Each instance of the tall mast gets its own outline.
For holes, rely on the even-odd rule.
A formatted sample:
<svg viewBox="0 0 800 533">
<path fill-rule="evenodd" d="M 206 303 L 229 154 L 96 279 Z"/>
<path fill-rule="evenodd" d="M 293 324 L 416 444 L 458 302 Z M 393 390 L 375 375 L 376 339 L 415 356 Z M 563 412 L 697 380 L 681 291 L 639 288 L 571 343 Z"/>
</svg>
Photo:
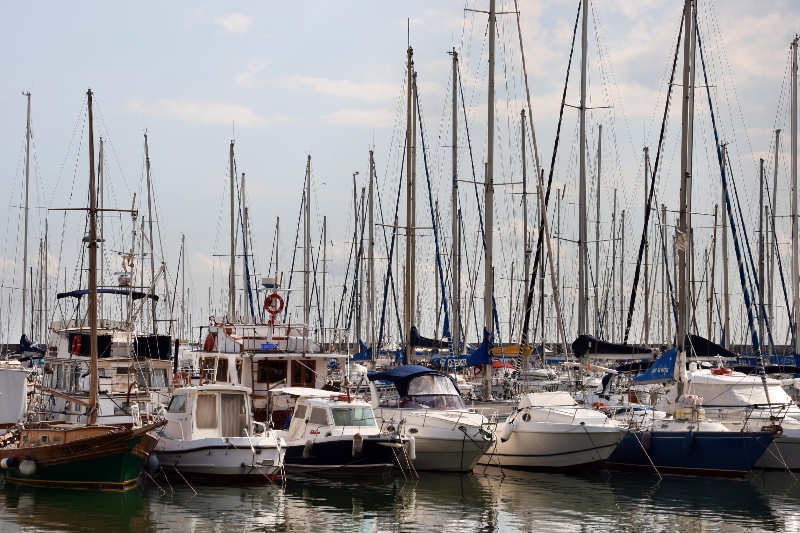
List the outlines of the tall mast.
<svg viewBox="0 0 800 533">
<path fill-rule="evenodd" d="M 234 220 L 235 216 L 235 187 L 234 164 L 234 141 L 231 139 L 229 153 L 230 185 L 230 255 L 229 282 L 229 291 L 228 314 L 230 321 L 235 321 L 236 308 L 235 297 L 236 286 L 235 277 L 235 224 Z"/>
<path fill-rule="evenodd" d="M 723 268 L 723 329 L 724 333 L 720 345 L 726 349 L 730 344 L 731 333 L 730 324 L 729 287 L 728 225 L 728 214 L 724 188 L 722 191 L 722 215 L 721 219 L 722 237 L 722 251 L 721 257 Z M 723 169 L 727 162 L 727 147 L 724 143 L 722 146 L 723 158 Z"/>
<path fill-rule="evenodd" d="M 612 310 L 610 314 L 610 320 L 606 321 L 611 323 L 611 342 L 617 342 L 616 320 L 614 318 L 614 310 L 616 306 L 616 292 L 615 288 L 616 280 L 616 260 L 617 246 L 616 231 L 617 209 L 617 190 L 615 187 L 613 197 L 611 236 L 612 244 L 611 274 L 610 291 L 612 302 Z"/>
<path fill-rule="evenodd" d="M 644 307 L 643 314 L 644 328 L 643 326 L 644 334 L 643 343 L 649 346 L 650 316 L 650 308 L 649 265 L 650 261 L 648 232 L 645 232 L 644 263 Z M 645 218 L 650 208 L 649 201 L 649 176 L 648 174 L 650 165 L 649 156 L 649 148 L 644 146 L 644 182 L 645 204 Z"/>
<path fill-rule="evenodd" d="M 452 131 L 451 150 L 452 160 L 451 164 L 452 182 L 451 216 L 452 228 L 452 244 L 451 248 L 452 254 L 451 262 L 452 272 L 452 307 L 453 311 L 451 337 L 452 341 L 452 355 L 457 356 L 461 354 L 460 342 L 461 338 L 460 311 L 460 246 L 458 217 L 459 209 L 458 192 L 457 151 L 458 129 L 457 114 L 458 104 L 458 54 L 454 47 L 452 51 L 452 75 L 453 79 L 452 86 Z"/>
<path fill-rule="evenodd" d="M 578 335 L 586 334 L 588 328 L 587 299 L 587 234 L 587 222 L 586 218 L 587 206 L 586 173 L 586 103 L 588 28 L 588 0 L 582 0 L 582 8 L 581 67 L 579 120 L 580 124 L 579 138 L 579 211 L 578 260 L 578 275 L 579 279 L 578 288 Z"/>
<path fill-rule="evenodd" d="M 186 256 L 185 253 L 185 234 L 182 234 L 181 245 L 181 257 L 183 258 L 181 278 L 182 279 L 181 298 L 181 326 L 179 335 L 185 339 L 190 338 L 186 334 L 186 323 L 185 306 L 186 302 L 185 273 Z"/>
<path fill-rule="evenodd" d="M 600 206 L 601 208 L 600 200 L 601 194 L 600 187 L 601 183 L 602 153 L 601 149 L 602 133 L 602 125 L 598 125 L 597 157 L 596 201 L 595 241 L 595 269 L 594 292 L 594 305 L 595 309 L 594 326 L 595 337 L 599 339 L 600 333 L 600 323 L 599 290 L 598 286 L 600 277 L 600 219 L 601 215 Z"/>
<path fill-rule="evenodd" d="M 311 265 L 310 255 L 311 249 L 311 179 L 311 157 L 309 153 L 307 157 L 306 180 L 305 179 L 306 192 L 304 232 L 304 299 L 303 317 L 304 327 L 304 337 L 308 338 L 309 332 L 311 301 L 310 269 Z"/>
<path fill-rule="evenodd" d="M 87 94 L 88 100 L 90 182 L 89 187 L 89 239 L 88 245 L 89 249 L 89 307 L 88 311 L 90 330 L 91 380 L 89 418 L 89 424 L 96 424 L 99 407 L 98 400 L 99 383 L 98 378 L 98 350 L 97 327 L 97 218 L 94 141 L 93 128 L 93 118 L 92 91 L 88 89 Z"/>
<path fill-rule="evenodd" d="M 625 311 L 623 303 L 624 301 L 624 277 L 625 255 L 625 216 L 626 212 L 623 208 L 620 215 L 620 235 L 621 245 L 619 269 L 619 281 L 620 323 L 620 335 L 624 331 L 625 323 Z"/>
<path fill-rule="evenodd" d="M 686 351 L 685 338 L 688 332 L 687 318 L 690 310 L 690 295 L 688 275 L 687 252 L 690 239 L 689 231 L 688 208 L 690 192 L 689 133 L 690 107 L 691 103 L 690 71 L 692 67 L 691 50 L 691 38 L 693 31 L 693 0 L 686 0 L 685 4 L 684 19 L 685 27 L 682 114 L 682 129 L 680 205 L 678 258 L 679 278 L 678 286 L 679 290 L 678 304 L 679 308 L 678 339 L 679 354 L 676 364 L 679 379 L 677 385 L 678 396 L 682 396 L 686 377 Z"/>
<path fill-rule="evenodd" d="M 524 262 L 524 271 L 523 276 L 524 290 L 523 295 L 527 295 L 530 291 L 528 286 L 530 273 L 530 256 L 532 252 L 530 248 L 528 229 L 527 179 L 526 150 L 525 139 L 526 141 L 525 114 L 524 107 L 521 111 L 521 149 L 522 171 L 522 196 L 523 218 L 523 240 Z M 525 321 L 525 311 L 521 315 L 520 334 L 522 339 L 527 339 L 527 332 L 523 332 Z M 527 368 L 528 357 L 524 357 L 524 352 L 522 350 L 523 361 Z M 523 301 L 527 301 L 527 298 L 523 297 Z M 524 345 L 519 348 L 525 350 Z M 512 287 L 514 276 L 512 274 Z"/>
<path fill-rule="evenodd" d="M 376 351 L 375 344 L 375 294 L 374 271 L 374 181 L 375 177 L 374 166 L 374 151 L 370 150 L 370 158 L 369 163 L 370 167 L 369 190 L 369 217 L 368 221 L 369 227 L 369 233 L 368 252 L 369 256 L 368 269 L 368 329 L 370 346 L 374 352 Z"/>
<path fill-rule="evenodd" d="M 323 267 L 322 276 L 322 312 L 321 337 L 323 345 L 326 343 L 327 338 L 325 324 L 326 326 L 326 285 L 327 265 L 327 261 L 326 257 L 327 253 L 327 218 L 325 214 L 323 217 L 323 225 L 322 229 L 323 233 L 323 259 L 322 263 Z"/>
<path fill-rule="evenodd" d="M 713 308 L 715 293 L 716 256 L 716 251 L 718 216 L 718 205 L 715 205 L 714 214 L 714 226 L 711 250 L 712 256 L 712 261 L 710 273 L 710 287 L 707 310 L 707 338 L 712 341 L 713 337 Z"/>
<path fill-rule="evenodd" d="M 248 226 L 248 215 L 246 205 L 246 184 L 245 173 L 243 170 L 240 189 L 239 200 L 239 210 L 242 214 L 241 226 L 242 228 L 242 250 L 243 248 L 242 261 L 243 288 L 246 292 L 250 290 L 250 281 L 247 277 L 248 273 L 247 263 L 248 259 L 245 250 L 247 250 Z M 246 314 L 247 306 L 247 299 L 250 295 L 246 293 L 244 306 Z M 254 315 L 252 318 L 255 319 Z"/>
<path fill-rule="evenodd" d="M 758 281 L 759 281 L 757 298 L 759 339 L 763 344 L 765 323 L 764 308 L 764 302 L 765 292 L 764 288 L 765 278 L 765 245 L 764 222 L 764 188 L 765 184 L 764 159 L 760 157 L 759 192 L 759 216 L 758 267 Z"/>
<path fill-rule="evenodd" d="M 800 340 L 798 336 L 798 315 L 800 315 L 800 257 L 797 252 L 800 245 L 800 238 L 798 234 L 798 167 L 797 150 L 798 82 L 798 36 L 792 42 L 791 99 L 791 169 L 792 191 L 791 213 L 792 227 L 792 276 L 791 281 L 793 290 L 792 329 L 792 340 L 795 354 L 800 353 Z"/>
<path fill-rule="evenodd" d="M 105 252 L 104 247 L 104 218 L 102 209 L 104 208 L 104 143 L 102 135 L 99 140 L 98 169 L 97 167 L 98 191 L 99 195 L 98 202 L 100 210 L 99 215 L 100 254 L 99 263 L 99 284 L 101 285 L 105 282 L 104 263 Z M 98 304 L 100 316 L 104 316 L 103 298 L 99 296 Z"/>
<path fill-rule="evenodd" d="M 487 168 L 485 180 L 485 237 L 486 243 L 485 252 L 484 323 L 485 329 L 493 343 L 494 332 L 493 309 L 493 261 L 492 257 L 493 247 L 493 174 L 495 111 L 494 107 L 495 95 L 495 55 L 496 15 L 495 0 L 490 0 L 489 24 L 488 110 L 487 131 Z M 485 393 L 485 399 L 492 400 L 492 365 L 484 365 Z"/>
<path fill-rule="evenodd" d="M 147 134 L 146 131 L 144 135 L 146 162 L 146 173 L 148 197 L 148 219 L 149 235 L 150 253 L 151 275 L 151 281 L 155 278 L 154 259 L 153 223 L 152 208 L 152 194 L 150 165 Z M 152 333 L 157 333 L 157 321 L 155 300 L 151 297 L 150 301 L 152 325 Z"/>
<path fill-rule="evenodd" d="M 412 287 L 413 279 L 411 272 L 413 268 L 412 259 L 412 253 L 413 241 L 412 237 L 413 229 L 412 200 L 413 196 L 412 149 L 413 138 L 412 134 L 413 80 L 413 50 L 410 45 L 407 50 L 407 106 L 406 139 L 406 232 L 406 258 L 404 292 L 404 325 L 406 361 L 410 362 L 412 357 L 413 349 L 411 345 L 411 330 L 414 308 Z"/>
<path fill-rule="evenodd" d="M 416 81 L 416 73 L 413 68 L 413 61 L 412 64 L 412 122 L 411 126 L 412 134 L 412 138 L 410 146 L 411 154 L 411 201 L 410 205 L 411 211 L 411 232 L 408 238 L 410 250 L 411 263 L 406 267 L 409 271 L 411 312 L 412 319 L 419 330 L 420 324 L 419 314 L 420 312 L 418 301 L 419 295 L 416 289 L 416 221 L 417 173 L 416 159 L 417 125 L 417 107 L 418 103 Z"/>
<path fill-rule="evenodd" d="M 770 324 L 774 324 L 774 278 L 775 256 L 777 252 L 777 241 L 774 230 L 775 226 L 775 211 L 777 198 L 778 159 L 781 129 L 775 129 L 775 154 L 773 180 L 772 197 L 771 209 L 768 215 L 769 226 L 767 232 L 770 237 L 771 245 L 769 248 L 769 261 L 768 304 L 768 315 L 770 320 Z M 769 356 L 774 355 L 772 351 L 773 346 L 770 342 L 767 347 Z"/>
<path fill-rule="evenodd" d="M 23 266 L 22 295 L 22 335 L 26 330 L 27 294 L 28 254 L 28 236 L 29 214 L 29 191 L 30 165 L 31 121 L 31 92 L 23 92 L 23 95 L 27 97 L 27 115 L 26 138 L 25 188 L 24 215 Z"/>
</svg>

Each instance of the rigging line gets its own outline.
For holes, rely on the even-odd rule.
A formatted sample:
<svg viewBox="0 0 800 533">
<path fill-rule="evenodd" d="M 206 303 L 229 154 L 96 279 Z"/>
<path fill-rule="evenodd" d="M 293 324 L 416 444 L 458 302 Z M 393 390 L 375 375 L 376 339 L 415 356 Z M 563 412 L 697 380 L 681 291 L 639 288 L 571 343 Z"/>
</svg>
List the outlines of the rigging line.
<svg viewBox="0 0 800 533">
<path fill-rule="evenodd" d="M 354 236 L 359 244 L 356 255 L 356 261 L 354 266 L 353 287 L 350 294 L 350 306 L 348 314 L 346 330 L 350 330 L 353 312 L 355 311 L 360 314 L 360 303 L 361 295 L 358 289 L 359 281 L 361 274 L 361 262 L 363 255 L 363 248 L 364 232 L 366 224 L 366 216 L 361 216 L 361 226 L 360 231 L 356 227 L 356 235 Z M 365 200 L 363 187 L 362 189 L 361 200 L 361 208 L 356 204 L 356 213 L 364 213 L 364 204 Z M 360 335 L 360 330 L 356 335 Z"/>
<path fill-rule="evenodd" d="M 429 172 L 427 151 L 425 141 L 425 133 L 422 112 L 419 101 L 419 96 L 415 76 L 413 81 L 416 97 L 417 113 L 420 130 L 424 164 L 429 198 L 429 204 L 433 230 L 437 263 L 440 283 L 441 297 L 441 302 L 444 307 L 444 325 L 445 331 L 449 331 L 450 318 L 448 308 L 448 302 L 447 298 L 441 259 L 438 228 L 433 203 L 433 198 L 431 188 L 431 182 Z M 450 343 L 452 348 L 452 335 L 450 335 Z"/>
<path fill-rule="evenodd" d="M 385 320 L 388 291 L 390 281 L 394 293 L 394 285 L 392 275 L 392 262 L 397 232 L 398 215 L 403 181 L 402 177 L 404 169 L 405 157 L 407 146 L 404 142 L 400 168 L 400 178 L 398 181 L 398 188 L 394 219 L 394 231 L 392 232 L 391 243 L 388 249 L 388 254 L 387 271 L 384 283 L 383 297 L 378 339 L 378 349 L 382 344 Z M 399 339 L 404 339 L 400 317 L 396 299 L 395 300 L 395 306 L 398 325 L 398 331 Z"/>
<path fill-rule="evenodd" d="M 484 252 L 486 251 L 486 242 L 485 231 L 482 212 L 480 208 L 481 203 L 478 191 L 473 154 L 466 110 L 463 89 L 459 75 L 459 86 L 461 93 L 461 97 L 462 108 L 464 115 L 465 128 L 473 177 L 473 182 L 477 206 L 478 206 L 477 212 L 479 219 L 483 248 Z M 499 321 L 495 297 L 494 285 L 491 290 L 492 298 L 492 310 L 495 323 L 496 332 L 499 337 L 500 332 Z M 494 284 L 494 276 L 492 276 L 492 283 Z"/>
<path fill-rule="evenodd" d="M 697 38 L 697 44 L 699 48 L 711 119 L 713 126 L 722 182 L 731 229 L 745 303 L 747 310 L 748 324 L 751 335 L 753 348 L 756 353 L 757 361 L 757 370 L 762 382 L 768 405 L 770 402 L 763 357 L 759 341 L 759 337 L 754 325 L 753 307 L 745 278 L 741 248 L 732 208 L 724 162 L 716 125 L 716 121 L 707 74 L 701 36 L 697 22 L 697 17 L 695 12 L 695 31 Z"/>
<path fill-rule="evenodd" d="M 291 291 L 296 257 L 297 247 L 299 236 L 299 231 L 305 202 L 307 201 L 305 187 L 302 195 L 300 208 L 298 218 L 297 227 L 290 271 L 287 296 L 286 297 L 286 303 L 284 311 L 284 322 L 288 321 L 287 320 L 289 309 L 289 302 L 291 295 Z"/>
<path fill-rule="evenodd" d="M 552 155 L 547 187 L 545 195 L 544 210 L 541 214 L 537 240 L 537 247 L 534 256 L 533 267 L 528 289 L 525 308 L 524 322 L 521 334 L 520 346 L 524 346 L 527 342 L 527 333 L 530 323 L 530 318 L 538 272 L 540 252 L 542 250 L 544 233 L 544 218 L 547 214 L 555 165 L 557 157 L 564 111 L 566 104 L 566 98 L 571 67 L 575 46 L 578 23 L 581 11 L 581 0 L 579 0 L 577 12 L 573 30 L 572 40 L 561 104 L 559 112 L 559 119 L 557 127 L 554 148 Z M 537 180 L 541 180 L 541 176 L 537 176 Z"/>
<path fill-rule="evenodd" d="M 665 135 L 666 126 L 671 102 L 672 90 L 681 40 L 683 23 L 685 15 L 681 15 L 681 29 L 678 33 L 678 38 L 676 41 L 675 51 L 670 79 L 667 91 L 667 96 L 662 121 L 655 163 L 651 178 L 651 186 L 649 192 L 646 209 L 643 229 L 639 247 L 630 300 L 623 339 L 623 344 L 627 344 L 635 307 L 638 283 L 641 272 L 641 265 L 647 239 L 647 233 L 653 198 L 655 191 L 655 182 L 659 169 Z"/>
<path fill-rule="evenodd" d="M 348 260 L 342 285 L 342 294 L 339 303 L 338 311 L 334 323 L 334 329 L 338 330 L 344 305 L 345 298 L 347 291 L 347 281 L 349 276 L 351 263 L 355 248 L 355 235 L 357 230 L 354 224 L 353 239 L 348 256 Z M 354 212 L 358 209 L 354 202 Z M 299 224 L 298 226 L 298 232 L 299 230 Z"/>
</svg>

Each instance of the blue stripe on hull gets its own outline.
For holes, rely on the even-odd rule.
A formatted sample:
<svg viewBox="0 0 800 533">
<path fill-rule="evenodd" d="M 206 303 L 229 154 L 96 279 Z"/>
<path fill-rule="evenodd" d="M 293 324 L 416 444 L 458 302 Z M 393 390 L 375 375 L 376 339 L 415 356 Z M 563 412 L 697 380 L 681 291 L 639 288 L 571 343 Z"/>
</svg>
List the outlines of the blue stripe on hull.
<svg viewBox="0 0 800 533">
<path fill-rule="evenodd" d="M 742 433 L 738 432 L 693 432 L 693 436 L 687 437 L 688 432 L 661 432 L 655 431 L 650 434 L 649 449 L 644 453 L 642 432 L 628 433 L 606 462 L 606 468 L 616 470 L 653 471 L 652 462 L 660 473 L 672 473 L 676 474 L 738 476 L 749 471 L 770 445 L 774 437 L 773 433 L 765 432 Z"/>
</svg>

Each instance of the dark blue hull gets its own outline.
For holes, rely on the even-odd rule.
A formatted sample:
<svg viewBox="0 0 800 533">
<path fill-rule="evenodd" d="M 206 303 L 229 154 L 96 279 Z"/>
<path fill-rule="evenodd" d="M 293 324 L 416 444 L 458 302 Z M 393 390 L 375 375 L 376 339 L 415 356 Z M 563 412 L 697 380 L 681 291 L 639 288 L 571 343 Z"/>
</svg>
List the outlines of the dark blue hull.
<svg viewBox="0 0 800 533">
<path fill-rule="evenodd" d="M 316 440 L 307 452 L 305 445 L 291 445 L 287 448 L 284 463 L 285 469 L 291 473 L 309 473 L 325 475 L 375 475 L 379 476 L 388 474 L 397 463 L 397 459 L 403 452 L 402 445 L 398 439 L 385 437 L 375 438 L 365 437 L 359 454 L 354 450 L 353 439 Z"/>
<path fill-rule="evenodd" d="M 608 470 L 640 471 L 652 473 L 656 470 L 661 474 L 700 475 L 738 477 L 749 471 L 771 444 L 774 436 L 772 432 L 746 432 L 687 431 L 667 432 L 652 431 L 654 432 L 629 432 L 604 464 Z"/>
</svg>

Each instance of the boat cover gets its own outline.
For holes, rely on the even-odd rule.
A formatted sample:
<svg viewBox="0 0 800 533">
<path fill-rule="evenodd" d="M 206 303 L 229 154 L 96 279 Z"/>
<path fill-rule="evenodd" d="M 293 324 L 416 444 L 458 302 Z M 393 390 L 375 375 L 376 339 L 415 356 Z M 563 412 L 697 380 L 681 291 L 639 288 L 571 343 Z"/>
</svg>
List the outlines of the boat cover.
<svg viewBox="0 0 800 533">
<path fill-rule="evenodd" d="M 686 342 L 688 346 L 691 346 L 695 357 L 705 359 L 713 359 L 719 357 L 736 359 L 737 355 L 732 352 L 711 341 L 697 335 L 688 335 Z"/>
<path fill-rule="evenodd" d="M 420 335 L 416 326 L 411 326 L 411 337 L 410 342 L 413 347 L 430 348 L 448 348 L 448 342 L 424 337 Z"/>
<path fill-rule="evenodd" d="M 626 344 L 619 344 L 598 340 L 589 335 L 580 335 L 572 344 L 573 351 L 576 357 L 580 358 L 586 355 L 596 357 L 600 357 L 622 359 L 633 359 L 652 358 L 653 354 L 652 350 L 648 348 Z"/>
<path fill-rule="evenodd" d="M 675 369 L 678 351 L 675 347 L 667 351 L 654 361 L 652 365 L 643 373 L 633 378 L 636 384 L 660 383 L 676 380 L 676 369 Z"/>
<path fill-rule="evenodd" d="M 449 371 L 456 370 L 467 367 L 471 367 L 488 364 L 492 363 L 492 358 L 489 353 L 490 345 L 489 335 L 484 328 L 484 338 L 480 346 L 471 353 L 459 356 L 449 356 L 435 357 L 431 359 L 431 364 L 439 368 L 443 368 Z"/>
<path fill-rule="evenodd" d="M 147 297 L 148 297 L 156 301 L 160 300 L 158 296 L 154 294 L 149 294 L 138 291 L 130 291 L 126 289 L 103 288 L 105 289 L 97 289 L 97 294 L 104 294 L 131 295 L 135 301 L 136 300 Z M 68 297 L 73 297 L 79 299 L 89 294 L 90 289 L 81 289 L 57 294 L 57 299 L 62 299 Z"/>
<path fill-rule="evenodd" d="M 418 365 L 402 365 L 383 372 L 368 372 L 368 379 L 371 381 L 382 381 L 394 384 L 400 396 L 403 397 L 408 395 L 408 388 L 410 381 L 416 377 L 424 375 L 441 375 L 447 377 L 452 380 L 457 390 L 457 383 L 453 377 L 429 368 Z"/>
</svg>

